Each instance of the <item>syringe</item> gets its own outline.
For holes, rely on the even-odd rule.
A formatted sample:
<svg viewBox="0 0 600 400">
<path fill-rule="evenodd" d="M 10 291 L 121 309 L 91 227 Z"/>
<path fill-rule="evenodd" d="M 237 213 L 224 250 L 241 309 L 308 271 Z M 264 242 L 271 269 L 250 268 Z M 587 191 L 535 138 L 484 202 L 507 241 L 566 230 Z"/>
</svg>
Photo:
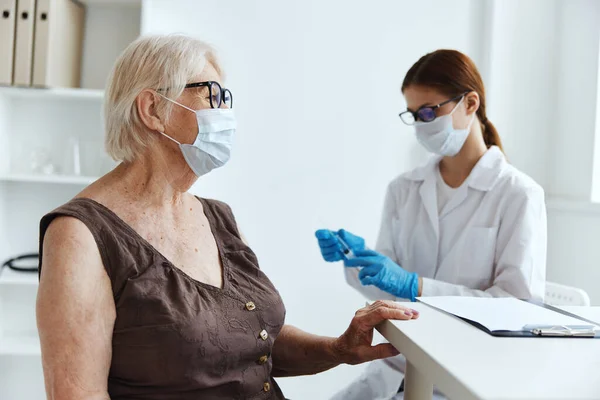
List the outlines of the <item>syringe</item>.
<svg viewBox="0 0 600 400">
<path fill-rule="evenodd" d="M 355 256 L 350 246 L 344 241 L 340 235 L 334 232 L 338 240 L 341 245 L 343 254 L 346 259 L 350 259 L 355 258 Z"/>
</svg>

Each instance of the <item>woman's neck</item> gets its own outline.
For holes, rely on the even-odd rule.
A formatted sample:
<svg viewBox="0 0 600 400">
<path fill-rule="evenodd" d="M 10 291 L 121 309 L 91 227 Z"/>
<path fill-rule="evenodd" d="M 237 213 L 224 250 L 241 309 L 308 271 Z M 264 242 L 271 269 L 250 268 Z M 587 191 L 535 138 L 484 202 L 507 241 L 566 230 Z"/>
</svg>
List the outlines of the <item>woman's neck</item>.
<svg viewBox="0 0 600 400">
<path fill-rule="evenodd" d="M 459 153 L 453 157 L 444 157 L 440 162 L 439 167 L 441 175 L 446 183 L 450 186 L 455 188 L 461 186 L 464 181 L 468 178 L 472 170 L 488 149 L 483 139 L 481 128 L 479 123 L 474 123 L 468 137 Z"/>
<path fill-rule="evenodd" d="M 132 199 L 141 200 L 145 203 L 152 206 L 160 206 L 170 204 L 181 204 L 185 194 L 197 179 L 180 154 L 165 154 L 157 148 L 149 149 L 142 155 L 134 161 L 120 164 L 111 174 L 120 187 L 121 194 Z"/>
</svg>

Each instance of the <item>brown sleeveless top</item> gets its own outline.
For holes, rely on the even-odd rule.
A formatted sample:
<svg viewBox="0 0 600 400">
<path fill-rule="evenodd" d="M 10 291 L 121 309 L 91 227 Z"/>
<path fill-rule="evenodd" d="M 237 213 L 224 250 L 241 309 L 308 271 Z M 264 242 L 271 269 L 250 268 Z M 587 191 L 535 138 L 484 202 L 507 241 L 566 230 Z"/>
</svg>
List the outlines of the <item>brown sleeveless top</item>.
<svg viewBox="0 0 600 400">
<path fill-rule="evenodd" d="M 284 323 L 285 309 L 279 294 L 268 278 L 259 268 L 255 254 L 241 239 L 233 214 L 227 205 L 217 201 L 200 199 L 216 242 L 223 266 L 223 289 L 196 281 L 175 266 L 112 211 L 91 199 L 76 198 L 42 218 L 40 226 L 40 255 L 45 232 L 52 220 L 59 216 L 71 216 L 83 222 L 91 232 L 96 242 L 106 271 L 111 281 L 116 310 L 116 318 L 112 341 L 112 360 L 108 380 L 108 391 L 112 400 L 131 399 L 160 400 L 239 399 L 284 399 L 283 395 L 271 375 L 272 367 L 271 353 L 274 342 Z"/>
</svg>

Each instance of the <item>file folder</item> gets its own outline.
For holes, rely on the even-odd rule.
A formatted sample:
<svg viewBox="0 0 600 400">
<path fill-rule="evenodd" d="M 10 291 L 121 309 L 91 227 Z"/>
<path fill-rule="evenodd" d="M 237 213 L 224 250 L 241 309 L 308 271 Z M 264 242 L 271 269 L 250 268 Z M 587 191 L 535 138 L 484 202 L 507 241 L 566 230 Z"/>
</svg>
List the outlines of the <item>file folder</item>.
<svg viewBox="0 0 600 400">
<path fill-rule="evenodd" d="M 0 0 L 0 85 L 12 85 L 14 53 L 15 25 L 16 7 L 16 0 Z"/>
<path fill-rule="evenodd" d="M 21 86 L 31 86 L 33 46 L 34 34 L 35 0 L 17 0 L 16 28 L 15 33 L 15 51 L 13 69 L 13 84 Z"/>
<path fill-rule="evenodd" d="M 85 10 L 81 4 L 70 0 L 37 0 L 35 24 L 35 35 L 33 57 L 33 70 L 32 85 L 44 87 L 78 87 L 80 82 L 80 69 L 82 53 L 82 45 Z"/>
</svg>

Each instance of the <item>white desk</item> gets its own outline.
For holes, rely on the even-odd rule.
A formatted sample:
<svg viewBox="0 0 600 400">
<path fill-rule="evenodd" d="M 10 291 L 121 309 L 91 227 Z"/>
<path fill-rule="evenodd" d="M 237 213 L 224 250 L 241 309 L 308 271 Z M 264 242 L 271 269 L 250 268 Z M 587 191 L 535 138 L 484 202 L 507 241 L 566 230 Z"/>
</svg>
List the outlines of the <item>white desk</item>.
<svg viewBox="0 0 600 400">
<path fill-rule="evenodd" d="M 496 338 L 459 319 L 436 310 L 422 303 L 412 303 L 410 307 L 420 311 L 420 318 L 412 321 L 386 321 L 377 329 L 408 359 L 405 380 L 405 400 L 431 400 L 433 383 L 452 400 L 584 400 L 600 399 L 600 339 L 518 338 Z M 600 322 L 600 307 L 593 307 L 579 314 L 589 319 Z M 566 307 L 568 311 L 578 313 L 579 309 Z"/>
</svg>

